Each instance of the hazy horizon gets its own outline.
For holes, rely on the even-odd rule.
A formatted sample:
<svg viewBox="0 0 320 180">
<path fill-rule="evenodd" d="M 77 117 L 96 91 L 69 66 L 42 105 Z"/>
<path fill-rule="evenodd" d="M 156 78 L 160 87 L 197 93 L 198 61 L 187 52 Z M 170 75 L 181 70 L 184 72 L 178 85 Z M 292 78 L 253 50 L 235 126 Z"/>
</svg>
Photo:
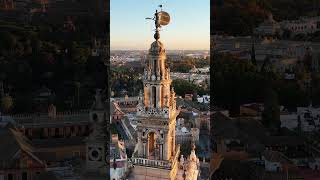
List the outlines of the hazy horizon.
<svg viewBox="0 0 320 180">
<path fill-rule="evenodd" d="M 144 19 L 147 17 L 153 17 L 154 14 L 159 4 L 163 4 L 163 10 L 168 12 L 171 17 L 171 21 L 169 25 L 162 28 L 160 32 L 160 40 L 168 50 L 210 50 L 210 0 L 203 0 L 195 2 L 194 0 L 155 1 L 151 0 L 141 0 L 137 1 L 131 0 L 111 0 L 110 9 L 110 50 L 148 50 L 151 44 L 154 40 L 153 36 L 154 32 L 154 21 Z"/>
<path fill-rule="evenodd" d="M 210 49 L 166 49 L 166 51 L 210 51 Z M 147 51 L 150 49 L 110 49 L 110 51 Z"/>
</svg>

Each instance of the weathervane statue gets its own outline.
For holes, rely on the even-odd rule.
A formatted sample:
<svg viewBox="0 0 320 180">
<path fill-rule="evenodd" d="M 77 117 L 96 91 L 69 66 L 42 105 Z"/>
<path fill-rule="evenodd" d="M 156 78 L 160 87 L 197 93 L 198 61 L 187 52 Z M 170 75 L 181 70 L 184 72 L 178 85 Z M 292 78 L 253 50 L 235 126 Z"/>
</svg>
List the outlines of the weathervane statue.
<svg viewBox="0 0 320 180">
<path fill-rule="evenodd" d="M 160 40 L 160 34 L 159 32 L 161 27 L 169 24 L 170 20 L 170 17 L 168 13 L 164 11 L 162 11 L 162 5 L 159 5 L 159 6 L 161 9 L 161 11 L 156 10 L 156 13 L 154 14 L 154 18 L 145 18 L 148 19 L 153 20 L 155 21 L 155 25 L 156 29 L 155 28 L 156 33 L 154 34 L 154 38 L 158 41 L 159 38 Z"/>
</svg>

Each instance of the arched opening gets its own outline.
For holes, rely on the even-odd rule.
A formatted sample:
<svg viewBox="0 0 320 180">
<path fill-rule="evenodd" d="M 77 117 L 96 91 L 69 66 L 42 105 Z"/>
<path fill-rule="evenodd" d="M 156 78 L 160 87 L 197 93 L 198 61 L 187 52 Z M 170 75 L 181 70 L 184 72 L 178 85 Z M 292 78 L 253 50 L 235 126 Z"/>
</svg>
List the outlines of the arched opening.
<svg viewBox="0 0 320 180">
<path fill-rule="evenodd" d="M 148 152 L 150 157 L 154 157 L 155 155 L 155 146 L 156 134 L 154 132 L 150 132 L 148 135 Z"/>
<path fill-rule="evenodd" d="M 157 73 L 157 62 L 158 64 L 157 59 L 155 59 L 153 65 L 153 71 L 155 76 L 157 75 L 156 71 Z"/>
<path fill-rule="evenodd" d="M 152 87 L 153 101 L 153 107 L 156 108 L 156 102 L 157 104 L 156 99 L 156 87 L 154 86 Z"/>
</svg>

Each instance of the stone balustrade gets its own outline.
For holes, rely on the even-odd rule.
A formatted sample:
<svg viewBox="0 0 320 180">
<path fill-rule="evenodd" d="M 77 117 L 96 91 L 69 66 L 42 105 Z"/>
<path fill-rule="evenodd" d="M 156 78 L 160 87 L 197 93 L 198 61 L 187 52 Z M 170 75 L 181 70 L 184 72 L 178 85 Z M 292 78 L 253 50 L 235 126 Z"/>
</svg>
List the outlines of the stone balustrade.
<svg viewBox="0 0 320 180">
<path fill-rule="evenodd" d="M 17 114 L 9 115 L 14 119 L 30 119 L 43 118 L 47 118 L 48 116 L 48 114 L 46 113 L 39 113 L 41 114 L 34 113 L 30 113 L 32 114 Z M 58 112 L 56 113 L 56 117 L 75 116 L 87 114 L 89 114 L 90 111 L 88 110 L 81 110 L 79 111 L 74 111 Z"/>
<path fill-rule="evenodd" d="M 142 158 L 134 158 L 133 160 L 133 164 L 136 165 L 141 165 L 151 167 L 167 169 L 171 169 L 171 162 L 169 161 L 158 160 L 154 160 Z"/>
<path fill-rule="evenodd" d="M 151 167 L 167 169 L 172 169 L 175 165 L 175 163 L 178 163 L 178 159 L 180 154 L 180 145 L 176 145 L 175 155 L 172 159 L 168 161 L 162 160 L 155 160 L 143 158 L 133 158 L 132 161 L 134 165 L 141 165 Z"/>
</svg>

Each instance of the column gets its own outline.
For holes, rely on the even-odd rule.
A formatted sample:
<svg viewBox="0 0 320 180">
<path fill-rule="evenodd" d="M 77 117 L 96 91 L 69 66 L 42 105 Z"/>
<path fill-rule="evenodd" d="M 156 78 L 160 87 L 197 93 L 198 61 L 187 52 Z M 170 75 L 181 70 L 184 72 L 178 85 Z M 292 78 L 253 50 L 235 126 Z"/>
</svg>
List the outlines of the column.
<svg viewBox="0 0 320 180">
<path fill-rule="evenodd" d="M 163 160 L 163 144 L 160 144 L 160 160 Z"/>
<path fill-rule="evenodd" d="M 168 151 L 169 144 L 168 146 L 169 141 L 168 134 L 164 134 L 164 141 L 165 141 L 162 149 L 163 149 L 162 153 L 163 151 L 163 159 L 165 160 L 169 160 L 170 157 L 168 155 L 169 152 Z"/>
</svg>

